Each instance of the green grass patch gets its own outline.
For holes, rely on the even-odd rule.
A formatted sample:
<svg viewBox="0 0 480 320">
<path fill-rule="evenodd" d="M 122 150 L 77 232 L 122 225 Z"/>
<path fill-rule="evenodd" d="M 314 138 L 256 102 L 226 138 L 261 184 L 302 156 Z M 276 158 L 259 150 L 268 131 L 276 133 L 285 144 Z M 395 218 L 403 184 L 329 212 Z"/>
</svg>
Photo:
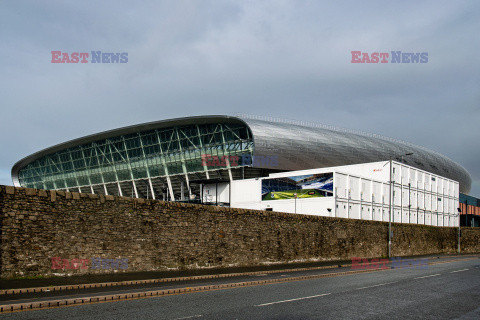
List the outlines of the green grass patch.
<svg viewBox="0 0 480 320">
<path fill-rule="evenodd" d="M 305 198 L 324 197 L 324 195 L 317 190 L 315 189 L 297 189 L 295 190 L 291 190 L 272 192 L 268 193 L 264 196 L 262 200 L 275 200 L 294 199 L 294 194 L 296 193 L 297 194 L 297 198 Z"/>
</svg>

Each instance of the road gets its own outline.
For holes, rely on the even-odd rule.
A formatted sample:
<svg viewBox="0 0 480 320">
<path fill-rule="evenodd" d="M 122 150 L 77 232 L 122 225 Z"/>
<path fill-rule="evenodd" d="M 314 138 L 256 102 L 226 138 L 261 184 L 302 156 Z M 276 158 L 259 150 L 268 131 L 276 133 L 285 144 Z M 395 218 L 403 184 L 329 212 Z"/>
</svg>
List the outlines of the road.
<svg viewBox="0 0 480 320">
<path fill-rule="evenodd" d="M 99 318 L 103 320 L 114 319 L 388 319 L 411 319 L 415 318 L 436 319 L 480 319 L 480 259 L 476 258 L 472 260 L 458 260 L 447 263 L 430 265 L 426 268 L 417 268 L 391 269 L 375 272 L 354 274 L 331 277 L 210 291 L 116 302 L 110 302 L 41 310 L 17 312 L 0 315 L 6 319 L 90 319 Z"/>
</svg>

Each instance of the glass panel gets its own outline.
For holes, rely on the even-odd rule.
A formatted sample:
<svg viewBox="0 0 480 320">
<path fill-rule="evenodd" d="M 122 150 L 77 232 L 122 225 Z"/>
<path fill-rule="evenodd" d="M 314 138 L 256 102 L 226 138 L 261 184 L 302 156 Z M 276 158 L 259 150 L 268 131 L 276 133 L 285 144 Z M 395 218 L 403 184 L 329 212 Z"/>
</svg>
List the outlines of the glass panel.
<svg viewBox="0 0 480 320">
<path fill-rule="evenodd" d="M 64 180 L 56 180 L 55 183 L 58 189 L 61 189 L 66 187 L 65 184 Z"/>
<path fill-rule="evenodd" d="M 117 171 L 118 177 L 120 181 L 125 180 L 131 180 L 130 172 L 126 169 L 121 170 Z"/>
<path fill-rule="evenodd" d="M 152 177 L 159 176 L 164 176 L 165 174 L 163 166 L 157 165 L 149 165 L 149 167 L 150 173 Z"/>
<path fill-rule="evenodd" d="M 89 181 L 87 176 L 80 176 L 79 178 L 78 176 L 78 181 L 81 186 L 89 185 Z"/>
<path fill-rule="evenodd" d="M 94 184 L 100 184 L 102 183 L 102 179 L 100 174 L 96 173 L 92 174 L 90 178 L 93 185 Z"/>
<path fill-rule="evenodd" d="M 133 173 L 134 179 L 148 178 L 147 173 L 145 168 L 137 168 L 133 170 Z"/>
<path fill-rule="evenodd" d="M 67 187 L 71 188 L 69 187 L 76 187 L 77 185 L 77 184 L 74 178 L 68 178 L 66 179 Z"/>
<path fill-rule="evenodd" d="M 114 172 L 103 172 L 103 176 L 105 183 L 111 182 L 115 182 L 116 180 L 116 178 Z"/>
</svg>

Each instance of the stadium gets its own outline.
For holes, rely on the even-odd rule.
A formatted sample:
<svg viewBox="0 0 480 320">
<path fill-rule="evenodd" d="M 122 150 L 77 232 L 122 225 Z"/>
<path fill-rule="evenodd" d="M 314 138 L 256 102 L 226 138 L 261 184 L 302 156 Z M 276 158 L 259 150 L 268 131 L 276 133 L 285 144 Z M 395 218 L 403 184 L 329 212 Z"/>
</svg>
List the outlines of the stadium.
<svg viewBox="0 0 480 320">
<path fill-rule="evenodd" d="M 171 119 L 141 124 L 98 133 L 59 144 L 30 155 L 19 161 L 12 167 L 12 178 L 15 186 L 32 188 L 70 191 L 176 201 L 194 201 L 200 197 L 200 184 L 207 182 L 222 182 L 267 176 L 272 173 L 355 164 L 393 159 L 409 165 L 459 182 L 461 193 L 468 194 L 472 183 L 470 175 L 461 165 L 438 153 L 420 146 L 382 136 L 310 123 L 253 116 L 212 115 Z M 206 157 L 213 159 L 224 161 L 205 161 Z M 272 158 L 276 161 L 264 161 Z"/>
</svg>

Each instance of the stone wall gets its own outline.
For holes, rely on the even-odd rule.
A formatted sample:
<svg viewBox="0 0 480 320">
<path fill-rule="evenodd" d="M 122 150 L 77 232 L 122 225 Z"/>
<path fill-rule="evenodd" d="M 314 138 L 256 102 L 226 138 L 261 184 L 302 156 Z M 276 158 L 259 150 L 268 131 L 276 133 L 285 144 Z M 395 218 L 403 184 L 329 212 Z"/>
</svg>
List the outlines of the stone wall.
<svg viewBox="0 0 480 320">
<path fill-rule="evenodd" d="M 73 274 L 146 271 L 207 267 L 250 266 L 271 263 L 347 259 L 354 257 L 373 258 L 387 255 L 388 224 L 382 222 L 324 217 L 187 204 L 121 197 L 19 188 L 0 186 L 1 231 L 0 254 L 0 274 L 2 278 L 39 275 L 43 276 Z M 457 229 L 405 224 L 393 224 L 393 235 L 392 252 L 394 256 L 415 255 L 438 253 L 455 253 L 457 248 Z M 464 252 L 480 252 L 480 229 L 465 228 L 462 244 Z M 98 265 L 99 258 L 111 260 L 102 260 L 103 266 Z"/>
</svg>

